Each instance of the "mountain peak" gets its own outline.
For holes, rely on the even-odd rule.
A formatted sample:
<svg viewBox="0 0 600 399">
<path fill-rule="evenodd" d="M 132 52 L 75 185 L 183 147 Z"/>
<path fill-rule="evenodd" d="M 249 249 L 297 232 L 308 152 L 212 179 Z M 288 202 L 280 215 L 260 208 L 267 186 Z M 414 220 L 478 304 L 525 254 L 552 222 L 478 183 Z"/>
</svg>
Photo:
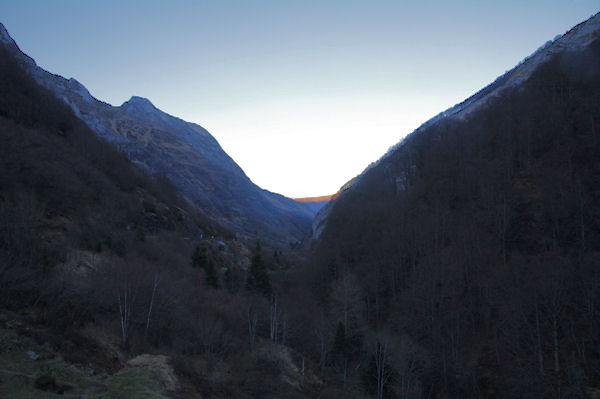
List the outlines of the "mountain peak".
<svg viewBox="0 0 600 399">
<path fill-rule="evenodd" d="M 12 53 L 14 54 L 19 63 L 21 63 L 28 69 L 33 69 L 37 68 L 37 65 L 33 59 L 22 52 L 3 24 L 0 22 L 0 45 L 2 45 Z"/>
<path fill-rule="evenodd" d="M 141 104 L 153 106 L 153 105 L 150 100 L 144 97 L 138 96 L 132 96 L 128 102 L 129 103 Z"/>
<path fill-rule="evenodd" d="M 9 34 L 5 27 L 1 22 L 0 25 L 0 40 L 1 42 L 14 44 L 14 40 L 12 38 Z"/>
<path fill-rule="evenodd" d="M 137 96 L 132 96 L 130 99 L 122 104 L 122 108 L 131 109 L 148 113 L 149 112 L 153 112 L 158 109 L 153 105 L 149 99 L 143 97 Z"/>
<path fill-rule="evenodd" d="M 132 96 L 129 100 L 123 103 L 123 106 L 127 105 L 131 106 L 132 105 L 155 108 L 153 104 L 152 104 L 150 100 L 144 97 L 136 96 Z"/>
</svg>

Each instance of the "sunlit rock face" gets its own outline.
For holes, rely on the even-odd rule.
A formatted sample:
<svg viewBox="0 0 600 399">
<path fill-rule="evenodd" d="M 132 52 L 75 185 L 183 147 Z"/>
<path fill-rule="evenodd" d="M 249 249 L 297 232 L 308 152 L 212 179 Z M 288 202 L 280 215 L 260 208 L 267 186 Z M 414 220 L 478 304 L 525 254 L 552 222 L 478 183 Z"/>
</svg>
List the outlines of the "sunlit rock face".
<svg viewBox="0 0 600 399">
<path fill-rule="evenodd" d="M 86 122 L 99 136 L 112 143 L 125 153 L 135 163 L 140 165 L 152 175 L 165 175 L 171 180 L 184 196 L 206 213 L 224 223 L 238 233 L 254 237 L 260 237 L 284 244 L 300 241 L 309 236 L 314 212 L 307 206 L 280 195 L 262 189 L 253 183 L 229 155 L 223 151 L 216 139 L 202 127 L 167 114 L 154 106 L 148 99 L 134 96 L 120 106 L 114 106 L 95 99 L 84 86 L 75 79 L 66 79 L 48 72 L 39 67 L 32 58 L 22 53 L 4 27 L 0 23 L 0 40 L 15 52 L 18 59 L 38 82 L 49 89 L 72 108 L 76 115 Z"/>
</svg>

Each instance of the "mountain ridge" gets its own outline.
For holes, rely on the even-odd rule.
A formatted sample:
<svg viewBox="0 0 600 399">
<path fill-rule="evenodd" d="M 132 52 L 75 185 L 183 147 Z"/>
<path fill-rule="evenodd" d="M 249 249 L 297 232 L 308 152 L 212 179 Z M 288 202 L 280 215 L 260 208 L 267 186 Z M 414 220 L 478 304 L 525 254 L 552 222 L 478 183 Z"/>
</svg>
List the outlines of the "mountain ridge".
<svg viewBox="0 0 600 399">
<path fill-rule="evenodd" d="M 37 65 L 34 59 L 23 53 L 4 27 L 0 23 L 0 40 L 11 49 L 19 61 L 38 83 L 49 89 L 72 109 L 93 131 L 125 153 L 135 163 L 141 166 L 152 175 L 166 175 L 190 202 L 216 217 L 234 230 L 244 235 L 269 239 L 282 244 L 300 241 L 309 236 L 314 212 L 311 208 L 283 196 L 256 186 L 206 129 L 166 113 L 155 107 L 149 99 L 134 95 L 120 106 L 112 106 L 93 97 L 84 85 L 73 78 L 67 79 L 46 71 Z"/>
<path fill-rule="evenodd" d="M 547 60 L 555 54 L 565 49 L 572 51 L 584 48 L 589 45 L 600 28 L 600 12 L 570 29 L 564 34 L 546 42 L 530 55 L 526 57 L 514 67 L 497 77 L 494 81 L 459 103 L 441 112 L 420 125 L 414 132 L 410 133 L 407 137 L 432 125 L 445 118 L 456 118 L 463 119 L 479 107 L 485 105 L 486 101 L 498 95 L 500 91 L 508 87 L 513 87 L 527 80 L 539 65 Z M 403 139 L 387 151 L 382 158 L 402 144 Z"/>
<path fill-rule="evenodd" d="M 497 97 L 502 90 L 513 87 L 526 81 L 539 65 L 547 61 L 554 55 L 564 50 L 575 51 L 584 49 L 597 37 L 600 30 L 600 11 L 570 29 L 562 35 L 557 35 L 553 40 L 549 40 L 515 66 L 498 77 L 492 82 L 457 104 L 441 112 L 423 123 L 404 138 L 392 146 L 378 159 L 369 164 L 360 174 L 346 182 L 333 200 L 331 206 L 338 197 L 351 188 L 359 181 L 364 174 L 390 156 L 402 146 L 414 135 L 442 121 L 452 119 L 462 120 L 481 107 L 485 107 L 488 102 Z M 322 214 L 317 217 L 322 230 L 327 222 L 327 214 Z M 312 238 L 316 239 L 321 234 L 315 234 L 314 221 Z"/>
</svg>

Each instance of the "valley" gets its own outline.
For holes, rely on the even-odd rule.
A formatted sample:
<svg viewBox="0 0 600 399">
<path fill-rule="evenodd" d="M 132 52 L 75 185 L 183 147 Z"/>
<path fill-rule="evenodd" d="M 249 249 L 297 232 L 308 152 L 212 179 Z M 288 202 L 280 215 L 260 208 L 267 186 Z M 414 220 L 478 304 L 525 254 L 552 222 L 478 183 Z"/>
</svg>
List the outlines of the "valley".
<svg viewBox="0 0 600 399">
<path fill-rule="evenodd" d="M 256 186 L 206 129 L 162 112 L 149 99 L 134 96 L 118 107 L 98 101 L 80 82 L 47 72 L 21 51 L 6 29 L 0 24 L 0 341 L 0 397 L 15 398 L 434 398 L 596 398 L 600 389 L 600 316 L 596 305 L 600 292 L 600 13 L 546 44 L 473 96 L 422 124 L 333 195 L 291 199 Z"/>
</svg>

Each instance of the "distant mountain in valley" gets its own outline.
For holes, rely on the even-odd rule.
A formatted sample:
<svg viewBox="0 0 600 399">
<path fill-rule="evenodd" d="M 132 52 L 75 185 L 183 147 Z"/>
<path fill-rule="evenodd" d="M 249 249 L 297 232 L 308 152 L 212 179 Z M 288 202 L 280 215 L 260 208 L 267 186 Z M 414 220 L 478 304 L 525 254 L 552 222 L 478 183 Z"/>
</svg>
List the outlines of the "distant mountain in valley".
<svg viewBox="0 0 600 399">
<path fill-rule="evenodd" d="M 337 198 L 337 194 L 333 194 L 331 195 L 327 195 L 315 197 L 310 197 L 294 198 L 295 201 L 303 203 L 320 202 L 328 202 L 336 198 Z"/>
<path fill-rule="evenodd" d="M 73 78 L 69 79 L 48 72 L 37 66 L 34 60 L 21 52 L 4 27 L 0 24 L 0 41 L 13 52 L 21 64 L 37 82 L 49 89 L 60 99 L 70 106 L 81 119 L 102 138 L 109 142 L 125 153 L 129 158 L 152 175 L 163 175 L 169 178 L 186 198 L 197 207 L 233 230 L 252 237 L 261 237 L 282 244 L 300 241 L 310 235 L 312 218 L 315 212 L 313 208 L 278 194 L 263 190 L 252 182 L 238 165 L 223 150 L 213 136 L 200 126 L 169 115 L 156 108 L 148 99 L 135 96 L 120 106 L 112 106 L 94 98 L 84 86 Z"/>
<path fill-rule="evenodd" d="M 331 195 L 327 195 L 315 197 L 294 198 L 294 201 L 301 203 L 308 207 L 316 214 L 325 206 L 331 201 L 338 197 L 336 193 Z"/>
</svg>

